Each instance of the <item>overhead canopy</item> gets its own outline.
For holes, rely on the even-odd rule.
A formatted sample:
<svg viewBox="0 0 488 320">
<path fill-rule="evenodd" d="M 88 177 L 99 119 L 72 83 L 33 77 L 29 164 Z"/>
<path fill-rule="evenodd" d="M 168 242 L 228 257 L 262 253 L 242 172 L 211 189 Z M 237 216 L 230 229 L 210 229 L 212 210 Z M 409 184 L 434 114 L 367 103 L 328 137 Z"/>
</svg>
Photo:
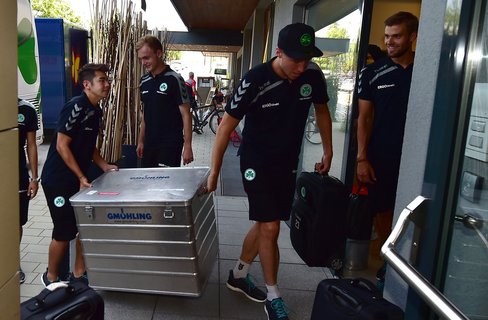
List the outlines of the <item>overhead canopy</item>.
<svg viewBox="0 0 488 320">
<path fill-rule="evenodd" d="M 260 0 L 207 0 L 203 1 L 187 0 L 171 0 L 172 4 L 179 15 L 182 21 L 190 31 L 197 29 L 216 30 L 226 30 L 243 31 L 248 21 L 258 4 Z"/>
</svg>

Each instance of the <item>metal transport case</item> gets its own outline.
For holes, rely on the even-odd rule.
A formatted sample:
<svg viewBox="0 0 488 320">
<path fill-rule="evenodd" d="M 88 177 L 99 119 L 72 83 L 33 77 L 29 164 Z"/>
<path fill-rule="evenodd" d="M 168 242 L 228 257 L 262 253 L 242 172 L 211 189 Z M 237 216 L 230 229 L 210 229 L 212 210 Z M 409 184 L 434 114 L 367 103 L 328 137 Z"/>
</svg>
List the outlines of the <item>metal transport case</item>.
<svg viewBox="0 0 488 320">
<path fill-rule="evenodd" d="M 217 228 L 212 194 L 202 194 L 200 190 L 205 185 L 209 172 L 209 167 L 195 167 L 193 168 L 162 168 L 122 169 L 118 171 L 107 172 L 92 182 L 93 187 L 82 190 L 69 199 L 74 208 L 90 284 L 93 288 L 107 290 L 189 296 L 199 297 L 203 291 L 217 256 L 218 248 Z"/>
</svg>

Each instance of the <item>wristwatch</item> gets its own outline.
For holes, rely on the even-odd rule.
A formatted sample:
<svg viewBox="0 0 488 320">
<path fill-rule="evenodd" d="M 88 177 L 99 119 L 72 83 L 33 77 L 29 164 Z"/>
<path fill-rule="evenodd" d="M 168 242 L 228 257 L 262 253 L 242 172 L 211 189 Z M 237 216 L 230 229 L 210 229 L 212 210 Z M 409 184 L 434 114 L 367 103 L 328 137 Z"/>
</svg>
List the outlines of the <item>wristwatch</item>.
<svg viewBox="0 0 488 320">
<path fill-rule="evenodd" d="M 31 178 L 30 177 L 29 182 L 35 182 L 39 183 L 41 179 L 39 178 L 41 177 L 36 177 L 38 178 Z"/>
</svg>

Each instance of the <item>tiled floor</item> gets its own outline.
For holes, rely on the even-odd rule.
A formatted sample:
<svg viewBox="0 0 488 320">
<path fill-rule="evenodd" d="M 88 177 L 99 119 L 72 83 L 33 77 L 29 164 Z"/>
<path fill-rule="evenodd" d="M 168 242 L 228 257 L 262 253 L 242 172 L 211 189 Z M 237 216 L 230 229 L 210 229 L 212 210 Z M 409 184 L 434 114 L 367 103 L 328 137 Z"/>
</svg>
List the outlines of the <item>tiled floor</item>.
<svg viewBox="0 0 488 320">
<path fill-rule="evenodd" d="M 263 304 L 250 301 L 240 294 L 227 289 L 225 285 L 229 272 L 239 255 L 242 241 L 251 224 L 247 217 L 247 199 L 243 197 L 231 197 L 215 196 L 219 242 L 219 253 L 207 285 L 201 297 L 198 298 L 104 291 L 99 291 L 105 302 L 105 319 L 109 320 L 204 319 L 266 319 Z M 279 285 L 285 301 L 291 309 L 291 319 L 301 320 L 310 318 L 315 291 L 318 283 L 323 279 L 332 276 L 328 269 L 306 267 L 291 246 L 288 226 L 283 222 L 279 239 L 281 259 L 279 274 Z M 51 238 L 52 223 L 42 190 L 30 204 L 29 211 L 29 220 L 25 227 L 20 250 L 22 268 L 26 274 L 26 282 L 21 285 L 21 302 L 39 293 L 43 288 L 40 277 L 46 269 L 48 248 Z M 209 131 L 194 137 L 195 166 L 209 165 L 210 161 L 210 153 L 214 135 Z M 255 262 L 251 268 L 251 273 L 256 279 L 258 285 L 264 286 L 262 273 L 259 263 Z M 42 145 L 39 149 L 41 168 L 49 145 Z"/>
</svg>

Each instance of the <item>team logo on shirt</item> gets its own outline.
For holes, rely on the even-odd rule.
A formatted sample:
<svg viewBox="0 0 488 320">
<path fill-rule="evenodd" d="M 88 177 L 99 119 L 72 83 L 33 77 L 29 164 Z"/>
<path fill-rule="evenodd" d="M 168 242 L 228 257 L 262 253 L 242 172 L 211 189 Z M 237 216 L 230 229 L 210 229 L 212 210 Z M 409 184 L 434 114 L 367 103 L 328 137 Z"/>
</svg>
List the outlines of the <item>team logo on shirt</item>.
<svg viewBox="0 0 488 320">
<path fill-rule="evenodd" d="M 306 97 L 310 96 L 312 92 L 312 88 L 310 84 L 303 84 L 300 88 L 300 93 L 302 97 Z"/>
<path fill-rule="evenodd" d="M 59 208 L 64 206 L 65 202 L 65 199 L 61 196 L 59 196 L 55 198 L 54 201 L 53 200 L 55 206 Z"/>
<path fill-rule="evenodd" d="M 306 199 L 306 188 L 302 186 L 300 190 L 301 197 L 304 199 Z"/>
<path fill-rule="evenodd" d="M 21 123 L 25 121 L 25 116 L 22 114 L 18 114 L 18 122 Z"/>
<path fill-rule="evenodd" d="M 251 181 L 255 179 L 256 175 L 256 173 L 254 169 L 250 168 L 248 169 L 246 169 L 244 173 L 244 177 L 247 181 Z"/>
<path fill-rule="evenodd" d="M 165 91 L 168 89 L 168 85 L 165 83 L 161 83 L 159 89 L 159 90 L 164 92 Z"/>
</svg>

